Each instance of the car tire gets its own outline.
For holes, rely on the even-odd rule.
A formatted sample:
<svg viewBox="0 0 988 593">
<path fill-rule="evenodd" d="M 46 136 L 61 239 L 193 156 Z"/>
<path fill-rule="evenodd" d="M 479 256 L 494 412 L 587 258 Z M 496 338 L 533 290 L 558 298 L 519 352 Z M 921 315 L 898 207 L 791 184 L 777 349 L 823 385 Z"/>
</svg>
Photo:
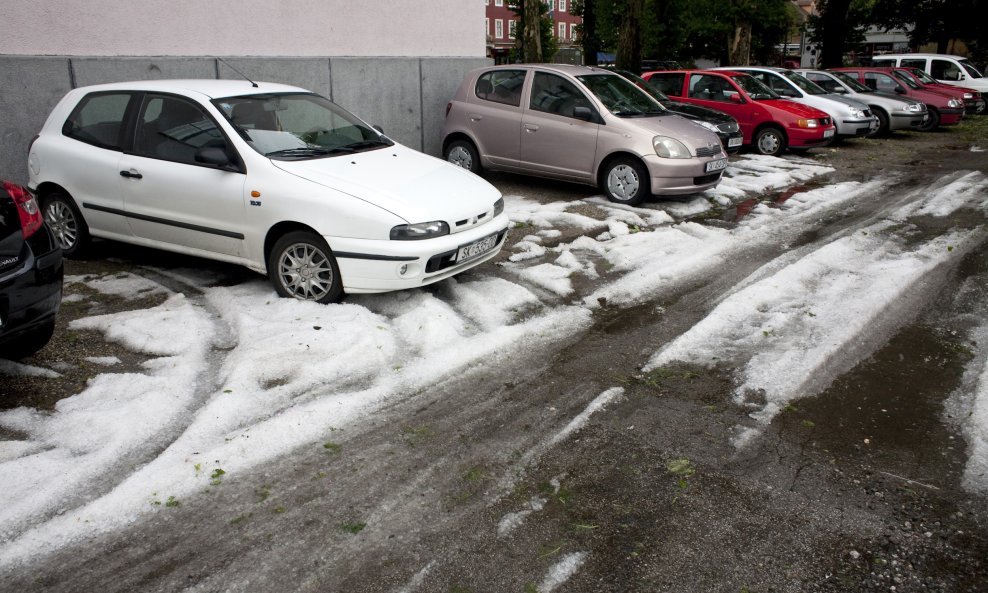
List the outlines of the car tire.
<svg viewBox="0 0 988 593">
<path fill-rule="evenodd" d="M 889 135 L 891 131 L 890 128 L 890 121 L 889 117 L 884 110 L 872 107 L 872 112 L 878 119 L 879 124 L 877 129 L 872 133 L 868 135 L 871 137 L 883 137 Z"/>
<path fill-rule="evenodd" d="M 88 226 L 72 198 L 62 192 L 51 192 L 43 197 L 43 216 L 64 256 L 71 258 L 81 257 L 85 252 L 91 240 Z"/>
<path fill-rule="evenodd" d="M 754 138 L 753 145 L 759 154 L 770 156 L 780 156 L 785 150 L 787 146 L 787 139 L 785 133 L 780 129 L 773 127 L 766 127 L 758 131 Z"/>
<path fill-rule="evenodd" d="M 481 172 L 481 167 L 479 155 L 472 142 L 465 140 L 457 140 L 450 143 L 446 148 L 444 158 L 449 162 L 477 174 Z"/>
<path fill-rule="evenodd" d="M 55 322 L 53 319 L 45 323 L 36 327 L 22 335 L 17 337 L 16 341 L 7 344 L 0 348 L 0 358 L 4 358 L 12 360 L 19 360 L 35 353 L 40 350 L 50 341 L 55 329 Z"/>
<path fill-rule="evenodd" d="M 620 157 L 608 162 L 601 175 L 601 188 L 609 200 L 616 203 L 633 206 L 638 205 L 651 195 L 650 180 L 648 173 L 644 166 L 637 160 L 625 157 Z"/>
<path fill-rule="evenodd" d="M 924 125 L 919 128 L 922 131 L 931 131 L 937 129 L 940 125 L 940 116 L 939 111 L 935 108 L 928 106 L 928 119 L 925 125 Z"/>
<path fill-rule="evenodd" d="M 334 256 L 324 239 L 316 234 L 308 231 L 293 231 L 284 235 L 276 241 L 269 255 L 267 265 L 269 278 L 278 294 L 283 297 L 317 302 L 323 304 L 340 302 L 344 295 L 339 268 Z"/>
</svg>

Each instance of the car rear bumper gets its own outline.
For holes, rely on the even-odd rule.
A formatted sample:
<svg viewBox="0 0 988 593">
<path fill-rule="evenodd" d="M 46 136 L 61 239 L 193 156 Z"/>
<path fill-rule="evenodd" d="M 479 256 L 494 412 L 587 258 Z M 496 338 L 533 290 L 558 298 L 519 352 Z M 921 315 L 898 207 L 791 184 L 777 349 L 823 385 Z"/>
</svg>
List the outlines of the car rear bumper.
<svg viewBox="0 0 988 593">
<path fill-rule="evenodd" d="M 52 321 L 58 312 L 61 301 L 64 270 L 61 251 L 56 248 L 37 257 L 28 247 L 20 265 L 0 274 L 0 345 L 13 343 L 24 334 Z"/>
<path fill-rule="evenodd" d="M 340 271 L 345 291 L 349 293 L 375 293 L 419 287 L 445 279 L 483 263 L 496 256 L 504 245 L 508 227 L 508 217 L 503 213 L 489 223 L 473 228 L 468 231 L 420 241 L 396 241 L 325 237 L 335 255 Z M 491 237 L 495 245 L 489 250 L 460 262 L 458 258 L 460 248 Z"/>
</svg>

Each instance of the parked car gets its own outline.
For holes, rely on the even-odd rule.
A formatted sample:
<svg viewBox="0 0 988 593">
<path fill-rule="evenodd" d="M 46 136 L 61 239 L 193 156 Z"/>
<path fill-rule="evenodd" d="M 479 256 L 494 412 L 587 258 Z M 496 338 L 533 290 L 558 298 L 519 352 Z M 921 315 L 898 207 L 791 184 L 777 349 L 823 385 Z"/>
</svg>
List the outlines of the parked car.
<svg viewBox="0 0 988 593">
<path fill-rule="evenodd" d="M 34 195 L 25 188 L 4 180 L 0 185 L 0 358 L 19 359 L 35 353 L 47 344 L 54 332 L 56 317 L 61 302 L 63 281 L 62 254 L 50 230 L 45 226 L 40 207 Z"/>
<path fill-rule="evenodd" d="M 628 70 L 608 69 L 619 74 L 631 81 L 658 101 L 663 107 L 676 114 L 712 131 L 717 134 L 725 151 L 729 154 L 735 154 L 739 151 L 743 143 L 743 137 L 738 122 L 732 117 L 724 112 L 697 105 L 674 101 L 650 83 Z"/>
<path fill-rule="evenodd" d="M 450 161 L 474 172 L 487 168 L 596 185 L 614 202 L 636 205 L 650 195 L 692 194 L 718 185 L 728 160 L 715 133 L 672 113 L 626 78 L 603 69 L 580 66 L 541 64 L 522 64 L 479 68 L 468 73 L 447 108 L 442 134 L 444 156 Z"/>
<path fill-rule="evenodd" d="M 447 163 L 401 145 L 327 99 L 299 87 L 231 80 L 135 81 L 70 90 L 52 112 L 29 151 L 30 180 L 42 202 L 46 218 L 67 256 L 77 256 L 95 236 L 239 264 L 268 275 L 279 295 L 325 303 L 339 300 L 346 293 L 373 293 L 423 286 L 457 274 L 495 256 L 504 242 L 508 224 L 500 194 L 492 185 Z"/>
<path fill-rule="evenodd" d="M 954 125 L 960 122 L 964 112 L 964 105 L 962 100 L 956 99 L 938 91 L 927 89 L 918 84 L 902 80 L 894 76 L 892 68 L 844 67 L 829 70 L 843 72 L 874 90 L 890 93 L 894 93 L 921 101 L 926 104 L 929 117 L 920 129 L 931 130 L 941 126 Z"/>
<path fill-rule="evenodd" d="M 836 137 L 853 137 L 873 134 L 879 128 L 879 123 L 866 104 L 839 94 L 830 93 L 794 71 L 776 67 L 753 67 L 746 66 L 726 69 L 749 74 L 783 97 L 821 110 L 829 114 L 836 127 Z"/>
<path fill-rule="evenodd" d="M 872 65 L 878 67 L 912 67 L 919 68 L 939 82 L 963 87 L 976 90 L 982 93 L 988 93 L 988 78 L 967 59 L 959 56 L 945 54 L 912 53 L 908 54 L 889 54 L 872 57 Z"/>
<path fill-rule="evenodd" d="M 868 105 L 874 115 L 878 118 L 879 126 L 875 133 L 881 135 L 897 130 L 910 129 L 921 129 L 928 116 L 926 105 L 922 102 L 899 95 L 875 91 L 842 72 L 830 72 L 818 70 L 796 70 L 801 74 L 830 93 L 845 94 Z"/>
<path fill-rule="evenodd" d="M 746 145 L 752 146 L 760 154 L 779 155 L 788 148 L 801 149 L 827 145 L 835 135 L 835 128 L 828 114 L 820 110 L 785 99 L 748 74 L 729 71 L 695 70 L 646 72 L 641 76 L 664 93 L 677 100 L 724 111 L 738 120 Z"/>
<path fill-rule="evenodd" d="M 983 113 L 985 109 L 985 102 L 983 96 L 979 91 L 954 85 L 940 83 L 918 68 L 908 67 L 904 68 L 893 68 L 893 75 L 901 79 L 905 78 L 924 87 L 944 93 L 963 100 L 966 114 L 976 114 Z"/>
</svg>

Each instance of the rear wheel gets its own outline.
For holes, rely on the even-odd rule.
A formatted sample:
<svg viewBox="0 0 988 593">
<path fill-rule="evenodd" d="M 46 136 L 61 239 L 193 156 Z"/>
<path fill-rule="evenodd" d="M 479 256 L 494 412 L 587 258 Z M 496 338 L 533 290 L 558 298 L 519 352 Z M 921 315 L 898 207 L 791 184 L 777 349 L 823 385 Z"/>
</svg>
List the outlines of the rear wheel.
<svg viewBox="0 0 988 593">
<path fill-rule="evenodd" d="M 476 149 L 470 141 L 464 140 L 456 140 L 448 145 L 445 152 L 445 159 L 449 162 L 478 174 L 481 169 L 479 156 Z"/>
<path fill-rule="evenodd" d="M 267 265 L 269 277 L 279 295 L 283 297 L 312 301 L 325 304 L 339 302 L 343 296 L 343 289 L 339 269 L 330 249 L 322 237 L 307 231 L 293 231 L 282 236 L 275 244 L 269 256 Z"/>
<path fill-rule="evenodd" d="M 940 115 L 937 109 L 928 106 L 928 118 L 924 124 L 919 129 L 923 131 L 932 131 L 939 127 L 940 123 Z"/>
<path fill-rule="evenodd" d="M 785 134 L 782 130 L 772 127 L 767 127 L 762 129 L 756 134 L 753 144 L 759 154 L 771 156 L 779 156 L 785 151 L 787 144 L 787 139 Z"/>
<path fill-rule="evenodd" d="M 625 157 L 619 157 L 608 164 L 602 175 L 602 188 L 610 201 L 633 206 L 639 204 L 647 197 L 651 195 L 650 182 L 647 170 L 641 163 L 633 159 Z"/>
<path fill-rule="evenodd" d="M 83 254 L 91 239 L 88 226 L 71 197 L 61 192 L 52 192 L 43 197 L 44 218 L 55 238 L 64 255 L 71 258 L 79 257 Z"/>
</svg>

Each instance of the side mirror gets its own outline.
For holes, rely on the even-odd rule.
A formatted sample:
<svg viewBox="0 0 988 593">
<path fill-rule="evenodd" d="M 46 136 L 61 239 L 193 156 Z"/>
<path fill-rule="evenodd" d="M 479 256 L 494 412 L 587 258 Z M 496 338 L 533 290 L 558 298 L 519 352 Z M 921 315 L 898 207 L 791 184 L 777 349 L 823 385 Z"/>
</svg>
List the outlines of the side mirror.
<svg viewBox="0 0 988 593">
<path fill-rule="evenodd" d="M 574 118 L 586 121 L 591 122 L 595 119 L 593 110 L 588 107 L 582 106 L 578 106 L 573 108 L 573 116 Z"/>
<path fill-rule="evenodd" d="M 740 95 L 739 93 L 735 92 L 734 93 L 730 93 L 729 96 L 730 101 L 735 103 L 742 104 L 744 103 L 744 101 Z"/>
<path fill-rule="evenodd" d="M 239 168 L 232 162 L 224 149 L 217 147 L 204 147 L 197 150 L 194 156 L 196 162 L 214 166 L 221 169 L 229 171 L 239 171 Z"/>
<path fill-rule="evenodd" d="M 786 97 L 792 98 L 796 98 L 801 97 L 799 93 L 793 89 L 789 88 L 785 88 L 781 94 Z"/>
<path fill-rule="evenodd" d="M 906 94 L 906 92 L 904 88 L 900 86 L 896 86 L 893 91 L 898 94 Z"/>
<path fill-rule="evenodd" d="M 837 86 L 833 88 L 831 92 L 838 94 L 848 94 L 848 90 L 841 86 Z"/>
<path fill-rule="evenodd" d="M 383 135 L 384 133 L 384 129 L 379 125 L 376 124 L 372 126 L 373 128 Z"/>
</svg>

